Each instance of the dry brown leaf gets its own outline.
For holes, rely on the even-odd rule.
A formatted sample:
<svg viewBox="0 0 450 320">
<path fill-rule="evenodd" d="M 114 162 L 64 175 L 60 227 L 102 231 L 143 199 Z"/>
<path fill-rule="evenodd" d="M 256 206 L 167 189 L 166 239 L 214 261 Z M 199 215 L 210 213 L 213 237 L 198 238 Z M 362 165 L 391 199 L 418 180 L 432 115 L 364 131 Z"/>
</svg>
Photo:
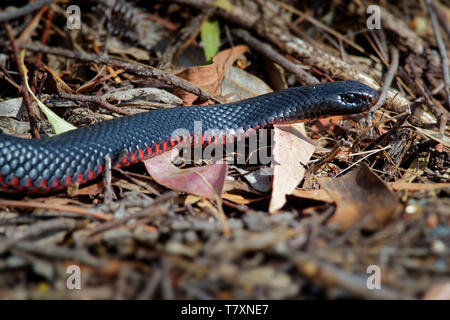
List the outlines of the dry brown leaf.
<svg viewBox="0 0 450 320">
<path fill-rule="evenodd" d="M 329 131 L 338 132 L 343 131 L 343 127 L 345 127 L 349 126 L 355 122 L 352 116 L 346 115 L 337 115 L 339 116 L 335 116 L 318 119 L 312 124 L 311 129 L 315 132 L 325 132 Z"/>
<path fill-rule="evenodd" d="M 178 150 L 174 149 L 152 158 L 142 161 L 145 165 L 146 169 L 156 182 L 170 189 L 180 192 L 185 192 L 210 199 L 216 199 L 221 196 L 223 189 L 227 172 L 227 163 L 218 163 L 206 166 L 181 169 L 173 165 L 171 161 L 174 157 L 178 155 Z"/>
<path fill-rule="evenodd" d="M 72 94 L 76 92 L 66 84 L 53 69 L 46 65 L 45 65 L 43 66 L 46 71 L 50 73 L 54 80 L 59 90 L 63 91 L 64 92 L 70 93 Z"/>
<path fill-rule="evenodd" d="M 441 284 L 437 284 L 433 286 L 427 291 L 423 297 L 424 300 L 450 300 L 450 282 L 446 282 Z"/>
<path fill-rule="evenodd" d="M 112 71 L 108 68 L 102 68 L 98 75 L 88 82 L 79 87 L 76 91 L 77 95 L 90 90 L 96 86 L 100 83 L 104 82 L 109 79 L 117 76 L 125 71 L 124 69 L 112 70 Z M 105 69 L 110 71 L 110 73 L 105 75 L 102 74 L 104 73 Z"/>
<path fill-rule="evenodd" d="M 219 52 L 213 59 L 213 63 L 209 65 L 199 66 L 188 68 L 176 74 L 178 76 L 190 82 L 208 92 L 215 95 L 219 95 L 219 91 L 225 72 L 248 48 L 246 45 L 241 45 Z M 193 94 L 180 89 L 175 88 L 173 93 L 183 99 L 185 105 L 192 105 L 197 98 L 197 96 Z"/>
<path fill-rule="evenodd" d="M 264 197 L 260 197 L 254 198 L 244 197 L 243 195 L 230 193 L 224 193 L 222 196 L 222 198 L 237 204 L 242 204 L 244 205 L 259 201 L 266 199 Z"/>
<path fill-rule="evenodd" d="M 325 190 L 321 189 L 313 189 L 307 190 L 296 188 L 291 194 L 291 195 L 296 197 L 308 199 L 330 203 L 333 203 L 334 201 L 328 194 Z"/>
<path fill-rule="evenodd" d="M 367 214 L 372 215 L 372 219 L 364 226 L 364 230 L 375 230 L 381 227 L 390 220 L 392 216 L 401 205 L 396 195 L 392 193 L 383 181 L 374 173 L 370 169 L 367 165 L 363 164 L 356 169 L 345 175 L 337 178 L 332 178 L 324 177 L 317 179 L 321 186 L 330 196 L 335 202 L 337 207 L 335 212 L 328 222 L 329 225 L 336 227 L 340 232 L 350 228 Z"/>
<path fill-rule="evenodd" d="M 334 117 L 330 117 L 319 119 L 312 125 L 312 129 L 315 131 L 319 131 L 321 132 L 329 130 L 334 130 L 336 125 L 338 125 L 340 121 L 344 120 L 344 116 L 332 116 Z"/>
<path fill-rule="evenodd" d="M 130 46 L 120 41 L 116 38 L 114 37 L 110 37 L 112 38 L 108 40 L 107 45 L 108 52 L 118 56 L 127 55 L 129 55 L 136 59 L 136 60 L 147 61 L 151 58 L 150 57 L 148 50 L 145 50 L 135 46 Z"/>
<path fill-rule="evenodd" d="M 102 180 L 92 184 L 90 184 L 82 188 L 79 188 L 70 192 L 70 196 L 72 197 L 84 195 L 97 195 L 104 191 L 105 189 L 105 185 L 103 179 Z"/>
<path fill-rule="evenodd" d="M 299 123 L 288 125 L 274 125 L 274 146 L 273 151 L 274 163 L 272 196 L 269 206 L 269 211 L 272 215 L 282 208 L 286 201 L 286 195 L 291 194 L 304 177 L 305 171 L 305 166 L 314 152 L 315 147 L 306 136 L 306 132 L 303 123 Z"/>
</svg>

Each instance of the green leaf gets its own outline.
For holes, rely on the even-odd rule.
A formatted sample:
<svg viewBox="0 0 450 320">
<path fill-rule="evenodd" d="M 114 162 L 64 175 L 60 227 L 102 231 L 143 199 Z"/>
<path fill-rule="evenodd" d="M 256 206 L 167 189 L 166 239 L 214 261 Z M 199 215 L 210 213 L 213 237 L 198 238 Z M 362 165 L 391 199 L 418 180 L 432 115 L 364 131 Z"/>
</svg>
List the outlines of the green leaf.
<svg viewBox="0 0 450 320">
<path fill-rule="evenodd" d="M 29 86 L 28 81 L 28 70 L 24 62 L 25 50 L 20 51 L 21 62 L 21 66 L 24 72 L 25 76 L 25 84 L 27 89 L 34 99 L 38 104 L 38 105 L 42 111 L 46 116 L 50 124 L 54 130 L 55 134 L 59 134 L 68 131 L 76 129 L 76 127 L 69 123 L 64 120 L 57 115 L 37 98 Z"/>
<path fill-rule="evenodd" d="M 229 12 L 230 11 L 232 10 L 232 5 L 230 1 L 231 0 L 216 0 L 211 4 L 213 5 L 224 10 Z"/>
<path fill-rule="evenodd" d="M 211 21 L 205 20 L 201 27 L 201 39 L 203 44 L 205 56 L 207 61 L 210 62 L 213 57 L 218 53 L 220 44 L 220 29 L 218 21 Z"/>
</svg>

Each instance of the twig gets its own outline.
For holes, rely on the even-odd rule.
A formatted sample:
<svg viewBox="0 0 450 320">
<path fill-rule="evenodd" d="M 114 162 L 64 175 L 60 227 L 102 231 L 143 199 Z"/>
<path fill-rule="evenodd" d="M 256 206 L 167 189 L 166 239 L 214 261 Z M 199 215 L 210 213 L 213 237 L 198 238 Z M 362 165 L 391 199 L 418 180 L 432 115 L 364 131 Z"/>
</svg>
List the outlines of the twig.
<svg viewBox="0 0 450 320">
<path fill-rule="evenodd" d="M 14 86 L 20 93 L 21 89 L 20 85 L 15 82 L 11 77 L 7 71 L 4 67 L 5 66 L 0 65 L 0 69 L 3 71 L 0 71 L 0 77 L 8 82 L 13 86 Z"/>
<path fill-rule="evenodd" d="M 20 241 L 31 237 L 35 237 L 50 231 L 69 230 L 75 228 L 76 224 L 76 220 L 63 218 L 61 219 L 53 219 L 51 220 L 38 222 L 31 225 L 25 229 L 17 232 L 13 235 L 4 240 L 0 240 L 0 255 Z"/>
<path fill-rule="evenodd" d="M 359 276 L 340 269 L 327 262 L 319 260 L 311 256 L 303 254 L 298 254 L 292 259 L 300 272 L 305 276 L 315 283 L 324 284 L 329 286 L 341 288 L 358 297 L 369 299 L 380 299 L 384 300 L 399 299 L 412 299 L 412 297 L 406 295 L 388 288 L 381 288 L 377 290 L 370 290 L 367 286 L 367 275 L 363 276 L 364 275 Z"/>
<path fill-rule="evenodd" d="M 227 21 L 241 26 L 247 29 L 254 30 L 259 37 L 266 38 L 275 45 L 279 47 L 283 52 L 301 59 L 303 63 L 319 69 L 327 75 L 335 78 L 357 80 L 367 84 L 377 89 L 376 73 L 367 68 L 362 69 L 360 64 L 352 63 L 348 63 L 337 57 L 313 46 L 293 35 L 284 28 L 271 28 L 269 33 L 262 20 L 262 15 L 257 13 L 253 13 L 246 10 L 238 5 L 234 5 L 230 11 L 217 9 L 214 13 Z M 211 1 L 203 0 L 171 0 L 171 1 L 195 7 L 201 10 L 207 7 L 211 6 Z M 392 89 L 388 91 L 388 97 L 393 97 L 392 104 L 396 106 L 408 105 L 407 99 L 396 91 Z"/>
<path fill-rule="evenodd" d="M 174 37 L 169 43 L 167 47 L 161 57 L 158 67 L 163 70 L 168 69 L 172 63 L 173 59 L 181 52 L 195 39 L 198 34 L 200 30 L 201 25 L 208 16 L 205 12 L 195 17 L 193 17 L 183 29 L 181 29 L 177 36 Z"/>
<path fill-rule="evenodd" d="M 106 190 L 105 191 L 105 203 L 109 205 L 112 201 L 113 196 L 113 192 L 111 184 L 112 178 L 111 170 L 112 166 L 111 163 L 111 159 L 109 155 L 105 155 L 105 171 L 104 173 Z"/>
<path fill-rule="evenodd" d="M 304 17 L 305 20 L 328 33 L 332 35 L 338 39 L 343 42 L 364 54 L 368 54 L 363 48 L 336 31 L 322 23 L 311 15 L 309 15 L 295 8 L 290 5 L 278 0 L 274 1 L 283 8 L 290 12 L 295 14 L 302 18 Z"/>
<path fill-rule="evenodd" d="M 162 271 L 160 268 L 156 268 L 152 273 L 151 277 L 147 282 L 144 288 L 141 292 L 137 298 L 137 300 L 147 300 L 152 299 L 156 290 L 160 284 L 161 283 L 162 275 Z"/>
<path fill-rule="evenodd" d="M 32 137 L 36 139 L 40 137 L 38 128 L 37 123 L 36 116 L 32 108 L 32 100 L 31 96 L 26 87 L 25 82 L 26 84 L 25 74 L 23 68 L 21 64 L 21 60 L 19 50 L 16 44 L 13 31 L 9 24 L 5 22 L 5 27 L 7 31 L 16 62 L 18 71 L 21 81 L 21 86 L 20 91 L 23 97 L 24 102 L 27 110 L 30 126 L 31 133 Z"/>
<path fill-rule="evenodd" d="M 372 152 L 364 157 L 360 159 L 345 169 L 339 172 L 335 175 L 335 178 L 340 175 L 347 171 L 351 168 L 359 163 L 365 159 L 373 155 L 374 154 L 387 149 L 391 148 L 391 146 L 389 145 L 385 147 L 384 148 L 372 150 L 374 152 Z"/>
<path fill-rule="evenodd" d="M 152 219 L 163 214 L 167 213 L 168 209 L 167 205 L 160 202 L 155 201 L 153 204 L 137 213 L 128 216 L 103 223 L 100 225 L 90 233 L 89 237 L 84 240 L 81 246 L 88 247 L 97 243 L 101 240 L 103 233 L 109 230 L 125 225 L 129 220 L 147 218 Z M 169 193 L 170 197 L 174 195 L 173 193 Z"/>
<path fill-rule="evenodd" d="M 369 128 L 372 124 L 374 115 L 380 106 L 384 104 L 388 90 L 390 88 L 395 75 L 397 73 L 399 62 L 399 53 L 396 47 L 391 47 L 391 53 L 389 70 L 385 76 L 384 81 L 378 100 L 372 108 L 369 111 L 367 119 L 367 124 Z M 373 136 L 373 132 L 371 128 L 368 132 L 369 136 Z"/>
<path fill-rule="evenodd" d="M 450 77 L 446 47 L 442 38 L 439 27 L 438 21 L 430 0 L 425 0 L 425 2 L 427 9 L 431 22 L 433 28 L 434 34 L 440 55 L 441 59 L 443 75 L 444 83 L 445 84 L 444 88 L 444 92 L 446 93 L 448 110 L 450 110 Z"/>
<path fill-rule="evenodd" d="M 55 0 L 36 0 L 36 1 L 18 9 L 0 13 L 0 23 L 8 21 L 28 14 L 39 9 L 44 6 L 53 2 Z"/>
<path fill-rule="evenodd" d="M 51 27 L 54 15 L 54 13 L 52 9 L 49 9 L 47 14 L 47 18 L 45 22 L 44 30 L 42 34 L 41 41 L 41 42 L 44 46 L 47 42 Z M 42 58 L 43 54 L 44 53 L 40 52 L 37 57 L 35 66 L 38 68 L 40 67 L 42 63 Z"/>
<path fill-rule="evenodd" d="M 264 55 L 264 56 L 278 64 L 296 76 L 303 82 L 307 84 L 315 84 L 319 83 L 318 79 L 313 76 L 307 72 L 300 66 L 292 62 L 280 54 L 275 50 L 268 44 L 262 42 L 252 36 L 246 31 L 242 29 L 231 29 L 232 33 L 239 37 L 247 43 L 254 49 Z"/>
<path fill-rule="evenodd" d="M 381 24 L 384 30 L 388 30 L 392 32 L 396 35 L 398 42 L 408 47 L 408 49 L 418 55 L 420 55 L 424 52 L 426 45 L 424 40 L 418 36 L 418 34 L 409 28 L 405 21 L 394 15 L 394 13 L 388 9 L 383 6 L 379 6 L 380 10 L 380 14 Z"/>
<path fill-rule="evenodd" d="M 450 24 L 443 8 L 444 5 L 433 1 L 432 3 L 431 1 L 431 6 L 436 14 L 441 25 L 445 31 L 447 35 L 447 36 L 450 40 Z"/>
<path fill-rule="evenodd" d="M 399 63 L 399 53 L 396 47 L 391 47 L 391 53 L 389 70 L 385 76 L 383 86 L 379 95 L 379 98 L 375 105 L 371 108 L 369 112 L 370 112 L 372 116 L 379 107 L 384 104 L 386 98 L 387 92 L 390 87 L 395 76 L 397 72 Z"/>
<path fill-rule="evenodd" d="M 35 15 L 34 13 L 32 18 L 31 16 L 29 23 L 28 20 L 25 28 L 24 28 L 18 36 L 16 40 L 18 44 L 19 43 L 28 42 L 39 25 L 39 23 L 43 14 L 48 10 L 48 6 L 45 6 L 39 10 Z"/>
<path fill-rule="evenodd" d="M 16 244 L 14 248 L 29 252 L 39 255 L 58 259 L 75 261 L 81 263 L 94 267 L 103 267 L 107 262 L 96 257 L 91 255 L 87 250 L 83 249 L 70 249 L 70 248 L 51 245 L 40 245 L 32 241 L 22 241 Z"/>
<path fill-rule="evenodd" d="M 80 207 L 68 205 L 64 205 L 48 204 L 35 201 L 28 201 L 10 200 L 0 199 L 0 208 L 5 207 L 31 208 L 36 208 L 52 210 L 63 212 L 69 212 L 78 214 L 101 220 L 105 220 L 107 221 L 112 219 L 111 215 L 99 212 L 95 213 L 90 211 L 87 209 Z"/>
<path fill-rule="evenodd" d="M 418 89 L 426 101 L 428 106 L 430 107 L 438 120 L 439 133 L 443 136 L 445 135 L 446 124 L 448 117 L 448 111 L 438 101 L 433 98 L 429 89 L 421 84 L 421 80 L 420 82 L 419 79 L 415 79 L 415 84 Z"/>
<path fill-rule="evenodd" d="M 122 109 L 111 104 L 104 99 L 100 96 L 92 96 L 77 94 L 71 94 L 63 92 L 60 92 L 60 96 L 63 98 L 82 102 L 92 102 L 98 104 L 104 108 L 112 112 L 123 115 L 128 115 L 131 113 L 130 112 Z"/>
<path fill-rule="evenodd" d="M 153 218 L 162 214 L 167 213 L 168 209 L 166 203 L 168 203 L 170 199 L 177 197 L 177 192 L 167 192 L 158 198 L 149 206 L 134 214 L 131 214 L 122 218 L 120 218 L 100 224 L 99 226 L 92 230 L 88 238 L 84 241 L 83 245 L 90 243 L 90 239 L 94 236 L 104 232 L 111 229 L 124 225 L 130 220 L 135 219 L 149 218 L 153 219 Z"/>
<path fill-rule="evenodd" d="M 64 49 L 51 47 L 37 43 L 27 43 L 22 45 L 22 47 L 33 51 L 46 53 L 65 57 L 98 64 L 103 64 L 117 68 L 122 68 L 131 73 L 142 76 L 154 78 L 169 85 L 175 86 L 193 94 L 197 95 L 200 99 L 205 100 L 211 99 L 217 102 L 222 103 L 221 99 L 200 88 L 185 80 L 167 72 L 148 66 L 119 60 L 114 58 L 87 53 L 76 52 Z"/>
</svg>

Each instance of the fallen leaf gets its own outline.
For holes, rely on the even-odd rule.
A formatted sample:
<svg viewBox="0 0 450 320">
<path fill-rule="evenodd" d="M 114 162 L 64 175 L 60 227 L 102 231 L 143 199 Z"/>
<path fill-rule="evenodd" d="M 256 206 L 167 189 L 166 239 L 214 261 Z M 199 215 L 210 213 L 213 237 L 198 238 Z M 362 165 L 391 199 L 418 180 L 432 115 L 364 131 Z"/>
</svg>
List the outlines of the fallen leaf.
<svg viewBox="0 0 450 320">
<path fill-rule="evenodd" d="M 430 159 L 430 154 L 429 154 L 425 157 L 420 157 L 416 159 L 416 160 L 412 162 L 407 170 L 399 181 L 408 182 L 412 182 L 418 177 L 422 176 L 425 172 L 425 170 L 428 166 Z"/>
<path fill-rule="evenodd" d="M 392 193 L 384 182 L 364 164 L 345 175 L 338 178 L 321 177 L 317 179 L 322 188 L 329 194 L 336 204 L 336 210 L 333 216 L 329 219 L 328 224 L 335 227 L 338 231 L 344 231 L 350 228 L 367 214 L 371 214 L 372 218 L 364 227 L 365 230 L 377 230 L 390 220 L 392 216 L 401 205 L 396 195 Z"/>
<path fill-rule="evenodd" d="M 274 163 L 272 197 L 269 206 L 269 212 L 272 214 L 276 213 L 286 203 L 286 195 L 291 194 L 304 177 L 305 171 L 305 166 L 314 152 L 315 147 L 306 136 L 306 132 L 303 123 L 299 123 L 288 125 L 274 125 L 274 142 L 273 153 Z"/>
<path fill-rule="evenodd" d="M 16 98 L 5 100 L 0 102 L 0 117 L 19 117 L 19 113 L 21 105 L 22 105 L 23 99 L 21 96 L 20 98 Z"/>
<path fill-rule="evenodd" d="M 441 136 L 439 132 L 428 129 L 426 129 L 418 127 L 415 126 L 414 129 L 419 132 L 431 139 L 432 139 L 443 145 L 447 148 L 450 148 L 450 137 L 447 135 Z"/>
<path fill-rule="evenodd" d="M 192 205 L 196 203 L 201 200 L 201 198 L 193 195 L 187 195 L 184 202 L 185 207 L 187 205 Z"/>
<path fill-rule="evenodd" d="M 335 128 L 339 123 L 339 122 L 343 120 L 344 116 L 334 116 L 330 117 L 318 119 L 312 126 L 312 129 L 315 131 L 322 132 L 330 130 L 333 131 Z"/>
<path fill-rule="evenodd" d="M 330 203 L 333 203 L 334 201 L 328 194 L 325 190 L 321 189 L 312 189 L 308 190 L 296 188 L 291 194 L 293 196 L 301 198 L 308 199 Z"/>
<path fill-rule="evenodd" d="M 218 67 L 222 69 L 222 77 L 226 70 L 228 70 L 234 63 L 234 62 L 246 52 L 248 48 L 248 46 L 244 45 L 239 45 L 232 48 L 224 50 L 218 53 L 213 59 L 213 63 L 217 65 Z"/>
<path fill-rule="evenodd" d="M 268 93 L 273 91 L 264 81 L 257 77 L 247 72 L 236 67 L 232 66 L 224 73 L 224 77 L 221 86 L 221 95 L 227 102 L 231 102 L 241 100 Z"/>
<path fill-rule="evenodd" d="M 68 192 L 71 197 L 74 197 L 84 195 L 97 195 L 101 193 L 105 190 L 105 185 L 103 179 L 95 183 L 91 184 L 90 184 L 85 187 L 74 190 L 69 189 L 67 190 L 71 190 Z"/>
<path fill-rule="evenodd" d="M 71 88 L 69 86 L 64 80 L 60 78 L 60 77 L 51 67 L 47 65 L 43 65 L 44 69 L 51 75 L 55 82 L 59 91 L 61 91 L 66 92 L 72 94 L 76 92 Z"/>
<path fill-rule="evenodd" d="M 443 283 L 439 283 L 433 286 L 424 294 L 423 299 L 424 300 L 450 300 L 450 282 L 447 282 Z"/>
<path fill-rule="evenodd" d="M 202 24 L 200 30 L 200 34 L 202 42 L 206 60 L 208 62 L 210 62 L 212 57 L 213 57 L 218 53 L 220 45 L 220 28 L 218 20 L 213 21 L 205 20 Z"/>
<path fill-rule="evenodd" d="M 113 70 L 109 70 L 110 67 L 107 67 L 103 66 L 98 72 L 96 76 L 92 79 L 80 86 L 75 92 L 78 94 L 84 93 L 85 92 L 91 90 L 99 84 L 111 78 L 116 77 L 120 82 L 120 78 L 118 77 L 117 76 L 125 71 L 124 69 Z M 105 71 L 109 71 L 109 74 L 104 75 Z"/>
<path fill-rule="evenodd" d="M 46 115 L 47 119 L 51 125 L 54 130 L 56 134 L 58 134 L 72 130 L 77 128 L 71 124 L 67 122 L 62 118 L 60 117 L 39 100 L 31 89 L 28 82 L 28 70 L 24 62 L 25 52 L 24 48 L 20 53 L 20 66 L 23 70 L 24 74 L 24 82 L 27 89 L 30 94 L 37 103 L 41 111 Z"/>
<path fill-rule="evenodd" d="M 209 65 L 192 67 L 184 70 L 176 74 L 178 76 L 190 82 L 208 92 L 215 95 L 219 95 L 219 90 L 226 70 L 249 48 L 243 44 L 232 48 L 224 50 L 217 54 L 213 59 L 213 63 Z M 192 105 L 197 98 L 197 96 L 193 94 L 177 88 L 174 89 L 174 94 L 182 98 L 186 105 Z"/>
<path fill-rule="evenodd" d="M 238 194 L 228 193 L 227 192 L 222 195 L 222 198 L 237 204 L 242 204 L 244 205 L 260 201 L 265 199 L 265 197 L 261 197 L 253 198 L 245 197 L 242 195 Z"/>
<path fill-rule="evenodd" d="M 12 118 L 0 116 L 0 130 L 4 133 L 10 135 L 14 135 L 20 137 L 30 139 L 32 135 L 28 133 L 30 129 L 30 126 L 28 121 L 18 121 Z M 0 111 L 2 107 L 0 104 Z"/>
<path fill-rule="evenodd" d="M 174 149 L 152 158 L 142 161 L 145 165 L 146 169 L 156 182 L 170 189 L 180 192 L 184 192 L 214 200 L 221 196 L 223 189 L 227 172 L 227 163 L 218 163 L 206 166 L 181 169 L 173 165 L 171 162 L 178 154 L 178 150 Z"/>
<path fill-rule="evenodd" d="M 231 11 L 233 6 L 230 0 L 216 0 L 214 1 L 213 1 L 212 5 L 227 11 Z"/>
<path fill-rule="evenodd" d="M 116 38 L 114 37 L 110 37 L 112 38 L 108 40 L 107 45 L 108 52 L 112 53 L 119 56 L 122 55 L 129 55 L 136 59 L 137 60 L 147 61 L 151 58 L 150 57 L 148 50 L 141 49 L 135 46 L 130 46 L 122 42 Z"/>
<path fill-rule="evenodd" d="M 235 170 L 239 172 L 247 181 L 256 191 L 265 193 L 266 192 L 270 191 L 271 185 L 271 175 L 273 174 L 267 174 L 266 172 L 271 168 L 264 168 L 264 167 L 254 171 L 250 172 L 247 171 L 241 168 L 236 167 Z M 272 172 L 271 169 L 270 172 Z"/>
</svg>

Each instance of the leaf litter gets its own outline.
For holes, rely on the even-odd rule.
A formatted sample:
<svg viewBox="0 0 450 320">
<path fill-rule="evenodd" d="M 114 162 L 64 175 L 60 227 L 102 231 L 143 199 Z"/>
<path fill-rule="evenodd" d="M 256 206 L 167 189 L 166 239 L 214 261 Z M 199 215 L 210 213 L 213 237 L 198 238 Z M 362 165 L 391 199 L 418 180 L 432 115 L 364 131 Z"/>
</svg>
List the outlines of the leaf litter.
<svg viewBox="0 0 450 320">
<path fill-rule="evenodd" d="M 124 170 L 111 168 L 111 176 L 60 194 L 30 197 L 0 194 L 0 298 L 136 299 L 169 298 L 219 299 L 306 299 L 329 298 L 395 299 L 399 298 L 448 299 L 450 226 L 449 204 L 448 96 L 444 73 L 429 17 L 419 4 L 407 8 L 380 2 L 384 35 L 366 29 L 366 8 L 357 0 L 331 6 L 320 0 L 315 8 L 271 0 L 263 7 L 260 1 L 217 1 L 200 8 L 194 1 L 145 3 L 106 2 L 85 0 L 82 5 L 96 3 L 77 35 L 67 30 L 49 31 L 63 17 L 61 4 L 53 4 L 37 13 L 29 13 L 30 20 L 19 18 L 8 21 L 17 38 L 13 44 L 5 29 L 0 44 L 6 53 L 19 44 L 27 49 L 23 64 L 29 69 L 28 82 L 16 77 L 19 65 L 12 54 L 2 57 L 0 81 L 4 82 L 0 105 L 2 110 L 0 125 L 7 134 L 25 134 L 32 124 L 20 96 L 24 88 L 52 109 L 53 114 L 77 127 L 119 115 L 108 104 L 132 113 L 145 109 L 231 101 L 313 81 L 360 80 L 378 89 L 384 85 L 382 79 L 389 70 L 392 46 L 401 52 L 395 79 L 387 92 L 387 101 L 371 118 L 367 114 L 334 117 L 274 128 L 273 166 L 213 164 L 174 166 L 166 153 Z M 83 293 L 60 289 L 65 269 L 72 264 L 79 264 L 85 277 Z M 366 288 L 367 266 L 376 264 L 382 269 L 382 290 L 370 290 Z M 68 57 L 67 53 L 56 52 L 65 43 L 75 52 L 97 54 L 97 59 Z M 104 51 L 108 60 L 130 61 L 133 67 L 104 66 L 99 55 Z M 449 14 L 449 8 L 437 0 L 433 2 L 439 20 Z M 196 62 L 206 54 L 199 41 L 214 38 L 207 49 L 211 64 Z M 47 121 L 38 115 L 41 133 L 51 134 Z M 256 41 L 241 41 L 242 32 L 233 28 L 245 28 Z M 213 28 L 202 28 L 202 21 L 218 21 Z M 139 68 L 151 69 L 155 77 L 143 76 Z M 448 51 L 449 39 L 442 26 L 441 32 Z M 42 50 L 35 41 L 50 45 L 50 51 Z M 77 92 L 78 98 L 63 98 L 63 94 Z M 200 91 L 209 94 L 209 101 L 195 94 Z M 161 59 L 168 59 L 162 68 L 156 69 Z M 21 23 L 30 24 L 21 34 Z M 174 55 L 162 56 L 173 49 Z M 189 82 L 180 82 L 175 75 Z"/>
</svg>

